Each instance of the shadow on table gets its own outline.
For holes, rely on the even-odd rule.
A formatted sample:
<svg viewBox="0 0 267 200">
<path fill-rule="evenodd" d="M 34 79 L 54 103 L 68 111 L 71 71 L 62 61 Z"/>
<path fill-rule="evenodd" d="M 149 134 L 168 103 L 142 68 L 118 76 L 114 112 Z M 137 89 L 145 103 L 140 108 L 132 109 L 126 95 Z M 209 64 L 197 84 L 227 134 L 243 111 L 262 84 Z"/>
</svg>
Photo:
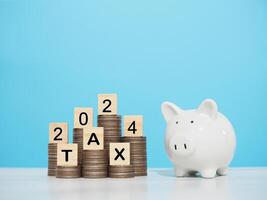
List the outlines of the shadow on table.
<svg viewBox="0 0 267 200">
<path fill-rule="evenodd" d="M 176 177 L 175 176 L 173 169 L 154 169 L 156 170 L 152 170 L 152 171 L 157 173 L 158 174 L 162 176 L 172 177 Z"/>
<path fill-rule="evenodd" d="M 173 169 L 155 169 L 151 172 L 157 174 L 162 177 L 157 180 L 162 182 L 161 189 L 165 191 L 165 195 L 164 199 L 172 199 L 177 196 L 183 197 L 180 199 L 191 199 L 194 197 L 196 197 L 192 199 L 209 199 L 223 200 L 227 199 L 228 200 L 232 200 L 236 199 L 231 188 L 231 182 L 229 182 L 229 177 L 225 176 L 219 176 L 215 178 L 209 179 L 201 178 L 198 173 L 185 177 L 176 177 Z"/>
<path fill-rule="evenodd" d="M 162 176 L 171 177 L 176 177 L 173 169 L 154 169 L 156 170 L 152 170 L 152 171 L 157 173 L 158 174 Z M 187 176 L 185 177 L 196 178 L 201 178 L 199 173 L 197 172 L 192 172 Z M 182 176 L 181 178 L 183 178 Z"/>
</svg>

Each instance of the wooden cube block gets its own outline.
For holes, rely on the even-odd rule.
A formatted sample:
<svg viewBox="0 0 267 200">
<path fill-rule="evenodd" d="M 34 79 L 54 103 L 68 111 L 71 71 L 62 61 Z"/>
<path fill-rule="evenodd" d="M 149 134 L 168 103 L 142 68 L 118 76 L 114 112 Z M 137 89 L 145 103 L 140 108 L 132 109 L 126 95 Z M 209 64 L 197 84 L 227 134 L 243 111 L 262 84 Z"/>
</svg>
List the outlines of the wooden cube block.
<svg viewBox="0 0 267 200">
<path fill-rule="evenodd" d="M 74 128 L 89 128 L 93 126 L 93 109 L 88 107 L 89 108 L 76 107 L 74 110 Z"/>
<path fill-rule="evenodd" d="M 104 128 L 102 127 L 93 127 L 89 128 L 83 129 L 83 149 L 86 150 L 103 150 L 104 148 Z"/>
<path fill-rule="evenodd" d="M 130 143 L 110 143 L 110 149 L 109 153 L 110 159 L 110 165 L 130 165 Z"/>
<path fill-rule="evenodd" d="M 113 115 L 117 114 L 117 94 L 99 94 L 98 97 L 98 115 Z"/>
<path fill-rule="evenodd" d="M 124 116 L 124 136 L 132 136 L 134 137 L 143 136 L 143 116 L 141 115 L 127 115 L 129 116 Z"/>
<path fill-rule="evenodd" d="M 49 143 L 68 143 L 68 124 L 66 123 L 49 123 Z"/>
<path fill-rule="evenodd" d="M 78 164 L 78 153 L 77 148 L 78 150 L 78 144 L 58 144 L 57 147 L 57 166 L 77 166 Z"/>
</svg>

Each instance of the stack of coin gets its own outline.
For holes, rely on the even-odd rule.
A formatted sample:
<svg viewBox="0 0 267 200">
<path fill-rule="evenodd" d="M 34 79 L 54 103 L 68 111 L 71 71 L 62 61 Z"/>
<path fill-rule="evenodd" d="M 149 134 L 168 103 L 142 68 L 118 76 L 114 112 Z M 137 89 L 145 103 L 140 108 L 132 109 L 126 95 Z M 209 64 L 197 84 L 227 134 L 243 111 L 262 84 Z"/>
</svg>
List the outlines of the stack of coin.
<svg viewBox="0 0 267 200">
<path fill-rule="evenodd" d="M 48 146 L 48 176 L 56 176 L 57 159 L 57 144 L 55 143 L 49 143 Z"/>
<path fill-rule="evenodd" d="M 108 176 L 108 161 L 107 150 L 103 149 L 105 150 L 83 150 L 83 160 L 82 173 L 83 177 L 88 178 L 104 178 Z"/>
<path fill-rule="evenodd" d="M 109 168 L 109 177 L 114 178 L 131 178 L 135 176 L 134 169 L 133 165 L 110 165 Z"/>
<path fill-rule="evenodd" d="M 81 177 L 81 167 L 79 166 L 57 166 L 56 173 L 56 177 L 59 178 L 77 178 Z"/>
<path fill-rule="evenodd" d="M 122 141 L 125 142 L 130 142 L 130 163 L 134 166 L 135 176 L 146 176 L 147 174 L 147 161 L 146 142 L 146 137 L 141 137 L 143 136 L 138 137 L 134 136 L 132 137 L 127 136 L 123 137 L 122 136 Z"/>
<path fill-rule="evenodd" d="M 121 116 L 119 115 L 98 115 L 98 127 L 104 127 L 104 149 L 110 150 L 109 149 L 109 143 L 112 142 L 120 142 L 121 132 Z"/>
<path fill-rule="evenodd" d="M 78 145 L 78 165 L 81 166 L 82 166 L 82 160 L 83 144 L 83 129 L 81 128 L 74 128 L 73 131 L 73 143 L 77 143 Z"/>
</svg>

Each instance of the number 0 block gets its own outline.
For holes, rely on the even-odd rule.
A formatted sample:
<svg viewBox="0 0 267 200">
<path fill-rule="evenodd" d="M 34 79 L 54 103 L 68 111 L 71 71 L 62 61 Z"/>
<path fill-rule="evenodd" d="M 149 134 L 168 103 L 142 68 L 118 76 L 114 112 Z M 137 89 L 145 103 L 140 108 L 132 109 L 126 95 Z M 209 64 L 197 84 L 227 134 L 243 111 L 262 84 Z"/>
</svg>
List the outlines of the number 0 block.
<svg viewBox="0 0 267 200">
<path fill-rule="evenodd" d="M 124 135 L 127 136 L 138 137 L 143 136 L 143 116 L 141 115 L 127 115 L 129 116 L 124 116 Z"/>
<path fill-rule="evenodd" d="M 78 150 L 78 144 L 58 144 L 57 147 L 57 166 L 77 166 L 78 162 L 78 153 L 77 148 Z"/>
<path fill-rule="evenodd" d="M 94 127 L 87 129 L 83 129 L 83 149 L 86 150 L 103 150 L 104 148 L 104 128 L 102 127 Z"/>
<path fill-rule="evenodd" d="M 89 128 L 93 126 L 93 109 L 91 108 L 86 108 L 76 107 L 74 110 L 74 128 Z"/>
<path fill-rule="evenodd" d="M 113 115 L 117 114 L 117 94 L 98 94 L 98 115 Z"/>
<path fill-rule="evenodd" d="M 130 165 L 130 143 L 110 143 L 110 152 L 109 150 L 110 158 L 110 165 Z"/>
<path fill-rule="evenodd" d="M 68 143 L 68 124 L 66 123 L 49 123 L 49 143 Z"/>
</svg>

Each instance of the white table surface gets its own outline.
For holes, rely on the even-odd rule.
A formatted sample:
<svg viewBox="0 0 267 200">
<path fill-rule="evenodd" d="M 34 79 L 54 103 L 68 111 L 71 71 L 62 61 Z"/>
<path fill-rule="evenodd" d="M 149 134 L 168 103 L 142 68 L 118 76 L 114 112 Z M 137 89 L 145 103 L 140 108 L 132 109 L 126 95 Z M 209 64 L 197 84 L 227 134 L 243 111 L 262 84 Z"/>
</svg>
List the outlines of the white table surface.
<svg viewBox="0 0 267 200">
<path fill-rule="evenodd" d="M 267 199 L 267 168 L 232 168 L 228 176 L 220 177 L 213 179 L 203 179 L 198 177 L 180 178 L 174 177 L 171 169 L 150 169 L 147 177 L 137 177 L 130 179 L 113 179 L 109 178 L 101 179 L 58 179 L 54 177 L 47 177 L 47 169 L 41 169 L 31 168 L 27 169 L 13 168 L 0 168 L 0 200 L 7 200 L 11 199 L 22 200 L 40 200 L 45 199 L 54 200 L 72 200 L 83 199 L 90 200 L 94 199 L 101 200 L 117 199 L 115 200 L 134 200 L 149 199 L 153 200 L 158 199 L 164 200 L 173 199 L 185 200 L 196 199 L 214 200 L 223 199 L 239 199 L 243 200 L 250 199 L 256 200 Z"/>
</svg>

